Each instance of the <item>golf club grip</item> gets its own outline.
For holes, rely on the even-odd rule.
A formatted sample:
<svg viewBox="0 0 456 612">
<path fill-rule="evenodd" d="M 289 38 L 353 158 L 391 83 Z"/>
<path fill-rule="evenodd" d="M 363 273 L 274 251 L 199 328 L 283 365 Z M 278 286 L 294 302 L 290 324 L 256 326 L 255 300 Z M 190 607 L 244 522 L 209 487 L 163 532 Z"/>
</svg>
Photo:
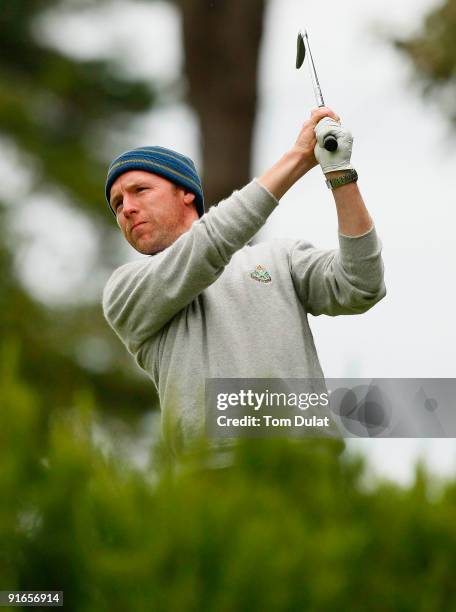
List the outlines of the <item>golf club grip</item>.
<svg viewBox="0 0 456 612">
<path fill-rule="evenodd" d="M 336 151 L 338 147 L 337 139 L 332 135 L 328 135 L 324 140 L 324 148 L 329 151 L 332 152 Z"/>
</svg>

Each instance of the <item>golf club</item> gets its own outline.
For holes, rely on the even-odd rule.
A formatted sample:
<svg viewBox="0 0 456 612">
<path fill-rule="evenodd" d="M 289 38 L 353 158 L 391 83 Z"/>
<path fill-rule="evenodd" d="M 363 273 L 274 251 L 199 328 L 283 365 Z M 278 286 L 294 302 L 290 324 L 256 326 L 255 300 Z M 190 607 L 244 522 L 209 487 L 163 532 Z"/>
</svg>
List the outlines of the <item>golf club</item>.
<svg viewBox="0 0 456 612">
<path fill-rule="evenodd" d="M 307 31 L 305 29 L 303 35 L 301 31 L 298 32 L 297 45 L 296 68 L 299 69 L 303 64 L 306 54 L 306 46 L 309 59 L 309 66 L 316 102 L 318 107 L 323 107 L 325 105 L 313 59 L 310 48 Z M 337 140 L 333 135 L 328 135 L 324 140 L 324 148 L 331 152 L 337 151 L 338 146 Z"/>
</svg>

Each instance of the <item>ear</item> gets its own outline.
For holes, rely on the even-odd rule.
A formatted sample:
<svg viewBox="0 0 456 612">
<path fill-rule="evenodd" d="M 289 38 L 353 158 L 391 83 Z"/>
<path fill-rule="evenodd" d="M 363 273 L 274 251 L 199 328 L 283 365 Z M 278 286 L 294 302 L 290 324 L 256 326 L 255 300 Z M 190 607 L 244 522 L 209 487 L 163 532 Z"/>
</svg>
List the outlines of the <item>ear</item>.
<svg viewBox="0 0 456 612">
<path fill-rule="evenodd" d="M 187 206 L 191 205 L 194 201 L 196 197 L 195 194 L 189 191 L 185 191 L 184 194 L 184 204 L 188 205 Z"/>
</svg>

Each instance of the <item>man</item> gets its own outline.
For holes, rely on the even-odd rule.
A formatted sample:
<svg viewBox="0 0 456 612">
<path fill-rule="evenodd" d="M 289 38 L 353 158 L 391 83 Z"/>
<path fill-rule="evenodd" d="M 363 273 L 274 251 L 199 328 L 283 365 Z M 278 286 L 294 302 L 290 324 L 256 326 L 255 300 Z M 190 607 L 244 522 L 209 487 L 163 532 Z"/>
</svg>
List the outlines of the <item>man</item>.
<svg viewBox="0 0 456 612">
<path fill-rule="evenodd" d="M 157 147 L 147 147 L 122 154 L 110 166 L 106 183 L 106 197 L 124 237 L 138 251 L 150 257 L 126 264 L 115 271 L 104 288 L 103 303 L 105 317 L 140 366 L 151 378 L 157 389 L 162 413 L 162 432 L 168 445 L 177 455 L 204 432 L 204 391 L 206 378 L 323 378 L 307 316 L 363 313 L 385 296 L 381 245 L 356 183 L 357 176 L 351 165 L 352 136 L 340 124 L 338 116 L 327 107 L 312 111 L 310 120 L 304 123 L 294 146 L 267 172 L 204 214 L 201 183 L 191 160 L 173 151 Z M 339 223 L 339 249 L 324 252 L 301 240 L 280 240 L 245 246 L 265 222 L 289 188 L 318 163 L 332 186 Z M 323 146 L 327 134 L 333 134 L 338 140 L 338 150 L 329 153 Z"/>
</svg>

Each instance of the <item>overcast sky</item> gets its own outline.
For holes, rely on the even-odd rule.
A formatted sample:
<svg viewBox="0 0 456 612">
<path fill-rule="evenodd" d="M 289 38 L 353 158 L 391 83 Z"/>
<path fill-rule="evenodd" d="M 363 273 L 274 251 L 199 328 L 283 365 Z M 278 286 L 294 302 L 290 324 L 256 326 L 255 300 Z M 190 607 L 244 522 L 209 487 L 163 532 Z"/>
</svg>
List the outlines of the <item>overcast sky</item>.
<svg viewBox="0 0 456 612">
<path fill-rule="evenodd" d="M 302 124 L 315 104 L 307 66 L 298 71 L 294 68 L 297 30 L 307 28 L 326 104 L 335 110 L 355 136 L 352 161 L 359 174 L 359 185 L 382 242 L 388 295 L 364 316 L 310 318 L 323 369 L 327 377 L 456 377 L 456 356 L 454 254 L 456 216 L 453 180 L 456 155 L 448 143 L 449 123 L 432 101 L 423 101 L 411 78 L 411 70 L 406 60 L 387 44 L 378 31 L 404 35 L 415 30 L 425 13 L 436 4 L 435 0 L 347 0 L 343 3 L 289 0 L 270 0 L 266 19 L 260 70 L 260 103 L 251 176 L 257 175 L 277 160 L 293 143 Z M 149 4 L 119 2 L 108 14 L 101 6 L 88 22 L 84 12 L 39 26 L 70 52 L 83 57 L 108 54 L 115 48 L 126 71 L 161 80 L 165 84 L 182 71 L 179 15 L 171 5 L 160 2 Z M 83 220 L 78 220 L 80 231 L 60 239 L 39 240 L 46 230 L 42 206 L 53 207 L 53 215 L 63 215 L 53 203 L 43 203 L 40 209 L 31 197 L 23 213 L 29 220 L 30 250 L 22 258 L 22 269 L 29 287 L 42 298 L 65 299 L 89 273 L 91 247 L 89 230 Z M 320 169 L 316 168 L 287 194 L 262 231 L 261 238 L 290 237 L 305 238 L 321 248 L 337 247 L 337 221 L 332 196 L 325 186 Z M 378 472 L 408 480 L 416 453 L 424 453 L 433 468 L 447 473 L 455 466 L 456 446 L 453 440 L 352 440 L 351 446 L 365 449 Z M 144 119 L 118 145 L 122 147 L 152 144 L 173 147 L 199 161 L 197 123 L 190 109 L 172 102 Z M 76 264 L 74 251 L 88 255 Z M 29 263 L 41 258 L 40 271 Z M 126 250 L 126 257 L 136 256 Z"/>
</svg>

